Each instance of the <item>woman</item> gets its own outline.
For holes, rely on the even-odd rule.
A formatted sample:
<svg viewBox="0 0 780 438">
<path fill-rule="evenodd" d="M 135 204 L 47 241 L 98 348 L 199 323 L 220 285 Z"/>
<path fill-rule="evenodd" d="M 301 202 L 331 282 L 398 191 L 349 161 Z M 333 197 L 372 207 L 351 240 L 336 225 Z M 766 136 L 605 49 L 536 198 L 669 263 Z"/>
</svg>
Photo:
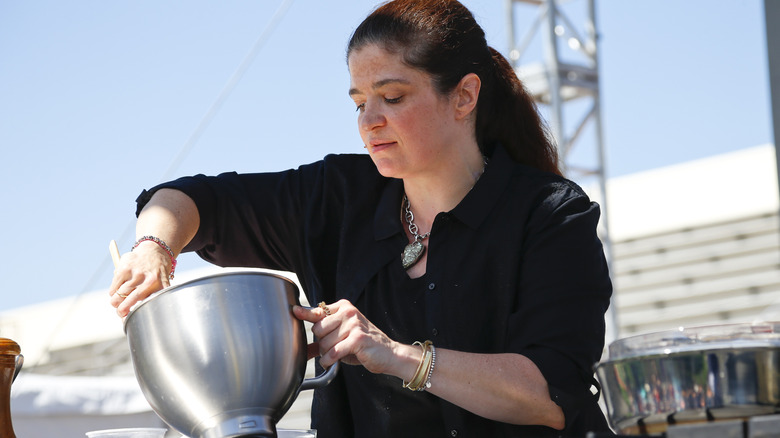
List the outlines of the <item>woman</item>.
<svg viewBox="0 0 780 438">
<path fill-rule="evenodd" d="M 179 251 L 197 251 L 201 257 L 221 266 L 253 266 L 293 271 L 298 275 L 310 302 L 324 302 L 318 309 L 294 308 L 295 317 L 312 322 L 317 342 L 309 347 L 325 368 L 338 361 L 345 364 L 335 382 L 315 392 L 311 423 L 321 437 L 436 436 L 557 436 L 609 430 L 591 392 L 592 366 L 600 357 L 604 338 L 604 316 L 612 289 L 600 242 L 595 233 L 599 212 L 577 185 L 559 176 L 556 153 L 532 102 L 506 60 L 486 44 L 484 33 L 467 9 L 454 0 L 397 0 L 379 7 L 356 29 L 346 50 L 351 81 L 349 93 L 358 111 L 358 129 L 369 155 L 339 155 L 283 173 L 185 177 L 144 192 L 138 199 L 137 245 L 122 258 L 110 288 L 111 302 L 123 316 L 135 302 L 166 286 Z"/>
</svg>

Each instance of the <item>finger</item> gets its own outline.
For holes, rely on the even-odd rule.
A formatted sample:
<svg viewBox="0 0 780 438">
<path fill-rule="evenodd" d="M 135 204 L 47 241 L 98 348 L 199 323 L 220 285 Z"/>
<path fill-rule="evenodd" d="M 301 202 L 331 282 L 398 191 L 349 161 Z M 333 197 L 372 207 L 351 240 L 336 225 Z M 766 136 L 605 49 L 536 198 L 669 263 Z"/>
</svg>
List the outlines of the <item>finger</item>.
<svg viewBox="0 0 780 438">
<path fill-rule="evenodd" d="M 143 282 L 135 286 L 129 283 L 124 283 L 128 286 L 123 291 L 124 285 L 118 290 L 113 299 L 119 299 L 117 310 L 118 315 L 122 317 L 126 316 L 129 312 L 133 305 L 149 296 L 153 293 L 161 289 L 158 282 L 158 279 L 151 276 L 145 278 Z M 118 294 L 126 295 L 124 298 Z"/>
<path fill-rule="evenodd" d="M 343 343 L 349 338 L 351 331 L 350 327 L 353 327 L 350 321 L 342 321 L 336 318 L 328 318 L 316 324 L 312 327 L 312 331 L 319 341 L 319 353 L 324 358 L 329 358 L 330 361 L 334 362 L 338 360 L 343 356 L 349 353 L 349 347 L 345 349 Z"/>
<path fill-rule="evenodd" d="M 358 362 L 354 360 L 349 359 L 353 357 L 350 351 L 351 347 L 348 345 L 350 344 L 348 336 L 343 339 L 339 339 L 335 342 L 331 342 L 336 338 L 336 334 L 327 337 L 328 341 L 320 340 L 319 345 L 320 365 L 326 368 L 339 361 L 343 361 L 352 364 L 358 364 Z"/>
<path fill-rule="evenodd" d="M 138 293 L 133 292 L 121 301 L 117 307 L 117 313 L 120 317 L 124 317 L 128 315 L 132 306 L 141 300 Z"/>
<path fill-rule="evenodd" d="M 319 322 L 324 319 L 326 315 L 322 309 L 317 307 L 313 308 L 309 308 L 297 305 L 294 305 L 292 310 L 295 317 L 301 320 L 306 321 L 311 323 L 315 323 Z"/>
<path fill-rule="evenodd" d="M 133 282 L 132 280 L 128 279 L 128 281 L 125 281 L 118 286 L 116 290 L 110 291 L 111 297 L 109 302 L 113 307 L 118 308 L 124 300 L 125 300 L 129 297 L 137 287 L 137 283 Z"/>
<path fill-rule="evenodd" d="M 135 288 L 134 286 L 130 286 L 129 283 L 126 283 L 118 289 L 111 295 L 111 299 L 110 301 L 113 306 L 117 307 L 121 302 L 129 297 Z"/>
<path fill-rule="evenodd" d="M 131 278 L 129 271 L 122 269 L 117 268 L 114 271 L 111 284 L 108 291 L 109 295 L 113 295 L 125 282 Z"/>
<path fill-rule="evenodd" d="M 122 292 L 121 288 L 112 298 L 112 304 L 117 310 L 117 314 L 122 317 L 126 316 L 129 312 L 129 309 L 137 300 L 134 295 L 133 292 L 128 290 L 126 294 Z"/>
</svg>

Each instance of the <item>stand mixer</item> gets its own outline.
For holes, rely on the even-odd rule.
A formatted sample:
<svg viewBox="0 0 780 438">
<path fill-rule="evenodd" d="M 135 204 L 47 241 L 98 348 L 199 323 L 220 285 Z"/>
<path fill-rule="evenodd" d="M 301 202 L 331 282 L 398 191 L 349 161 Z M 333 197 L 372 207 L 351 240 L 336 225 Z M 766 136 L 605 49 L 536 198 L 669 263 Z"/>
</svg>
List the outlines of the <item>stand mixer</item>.
<svg viewBox="0 0 780 438">
<path fill-rule="evenodd" d="M 327 385 L 337 375 L 338 363 L 318 377 L 304 380 L 307 344 L 303 322 L 292 316 L 291 307 L 298 304 L 298 288 L 290 279 L 264 271 L 246 270 L 210 275 L 162 290 L 134 308 L 125 319 L 125 330 L 137 379 L 146 398 L 157 414 L 172 427 L 188 437 L 199 438 L 277 437 L 276 423 L 287 411 L 300 391 Z"/>
</svg>

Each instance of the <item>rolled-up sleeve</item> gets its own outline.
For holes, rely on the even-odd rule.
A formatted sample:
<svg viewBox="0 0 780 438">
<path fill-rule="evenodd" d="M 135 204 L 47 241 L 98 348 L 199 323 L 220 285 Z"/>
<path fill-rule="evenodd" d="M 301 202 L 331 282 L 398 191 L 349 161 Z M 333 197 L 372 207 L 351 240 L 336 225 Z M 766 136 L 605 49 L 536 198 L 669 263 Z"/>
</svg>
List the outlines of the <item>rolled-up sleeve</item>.
<svg viewBox="0 0 780 438">
<path fill-rule="evenodd" d="M 510 351 L 517 351 L 533 361 L 547 380 L 552 399 L 563 408 L 568 428 L 573 422 L 589 421 L 582 407 L 592 407 L 593 366 L 599 359 L 604 345 L 605 325 L 604 316 L 610 301 L 612 286 L 602 245 L 596 231 L 600 215 L 599 206 L 591 201 L 573 184 L 556 184 L 529 218 L 522 257 L 519 287 L 520 295 L 517 311 L 510 315 L 508 327 L 509 333 Z M 603 424 L 603 417 L 599 415 L 593 419 Z"/>
<path fill-rule="evenodd" d="M 183 251 L 196 251 L 203 259 L 221 266 L 265 267 L 273 269 L 292 270 L 303 263 L 299 258 L 303 254 L 302 245 L 306 209 L 312 208 L 310 202 L 320 182 L 317 176 L 319 162 L 296 170 L 274 173 L 238 174 L 233 172 L 212 176 L 199 175 L 180 178 L 145 191 L 137 198 L 137 215 L 156 191 L 163 188 L 179 190 L 192 198 L 197 207 L 200 218 L 200 226 L 198 232 Z"/>
</svg>

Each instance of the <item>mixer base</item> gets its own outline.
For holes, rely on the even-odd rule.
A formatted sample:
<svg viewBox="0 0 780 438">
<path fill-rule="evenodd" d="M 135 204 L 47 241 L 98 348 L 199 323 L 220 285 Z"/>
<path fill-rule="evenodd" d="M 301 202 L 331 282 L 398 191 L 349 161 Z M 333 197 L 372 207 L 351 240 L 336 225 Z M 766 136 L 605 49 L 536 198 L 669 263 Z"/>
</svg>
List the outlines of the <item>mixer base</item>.
<svg viewBox="0 0 780 438">
<path fill-rule="evenodd" d="M 277 438 L 277 432 L 275 424 L 267 414 L 271 412 L 263 412 L 263 409 L 245 409 L 239 413 L 235 411 L 225 413 L 219 418 L 214 418 L 209 421 L 210 425 L 201 429 L 201 431 L 193 436 L 195 438 Z"/>
</svg>

